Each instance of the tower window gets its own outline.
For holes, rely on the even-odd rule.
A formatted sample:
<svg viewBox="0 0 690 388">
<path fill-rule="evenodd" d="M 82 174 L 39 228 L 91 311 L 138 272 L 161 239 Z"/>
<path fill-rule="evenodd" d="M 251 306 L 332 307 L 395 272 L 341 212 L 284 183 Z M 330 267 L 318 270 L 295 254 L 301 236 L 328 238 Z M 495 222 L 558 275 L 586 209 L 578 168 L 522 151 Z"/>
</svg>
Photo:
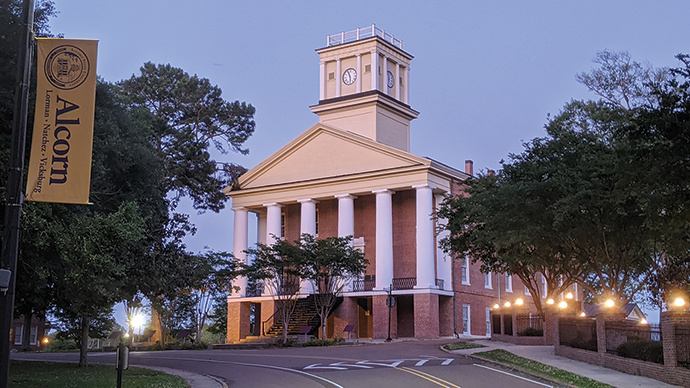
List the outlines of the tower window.
<svg viewBox="0 0 690 388">
<path fill-rule="evenodd" d="M 328 75 L 328 80 L 334 80 L 335 78 L 335 74 L 334 72 L 330 72 Z"/>
<path fill-rule="evenodd" d="M 371 65 L 369 64 L 367 65 L 365 65 L 365 73 L 370 72 L 371 72 Z"/>
</svg>

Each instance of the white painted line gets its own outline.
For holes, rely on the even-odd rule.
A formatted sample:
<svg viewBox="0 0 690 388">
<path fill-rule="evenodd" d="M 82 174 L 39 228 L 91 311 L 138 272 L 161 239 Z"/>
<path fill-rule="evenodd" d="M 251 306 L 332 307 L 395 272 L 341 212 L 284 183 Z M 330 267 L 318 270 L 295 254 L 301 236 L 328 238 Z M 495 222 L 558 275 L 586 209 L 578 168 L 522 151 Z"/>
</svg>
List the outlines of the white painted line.
<svg viewBox="0 0 690 388">
<path fill-rule="evenodd" d="M 427 362 L 430 360 L 421 360 L 414 365 L 416 366 L 422 366 Z"/>
<path fill-rule="evenodd" d="M 444 366 L 445 366 L 450 364 L 454 359 L 446 359 L 445 361 L 440 364 Z"/>
<path fill-rule="evenodd" d="M 500 370 L 481 365 L 477 364 L 472 364 L 475 366 L 491 370 L 497 372 L 501 373 L 520 379 L 539 385 L 546 387 L 554 388 L 553 387 L 553 386 L 545 384 L 529 379 L 516 375 Z"/>
<path fill-rule="evenodd" d="M 338 362 L 336 363 L 332 363 L 329 365 L 334 366 L 355 367 L 362 368 L 371 369 L 374 367 L 364 365 L 350 364 L 348 364 L 344 362 Z"/>
<path fill-rule="evenodd" d="M 404 359 L 402 360 L 381 360 L 378 363 L 379 360 L 373 361 L 365 360 L 357 362 L 356 364 L 374 365 L 381 366 L 391 367 L 395 368 L 405 361 Z M 387 362 L 392 362 L 389 364 L 385 363 Z"/>
<path fill-rule="evenodd" d="M 315 364 L 309 365 L 304 367 L 303 369 L 305 370 L 310 369 L 327 369 L 342 370 L 346 370 L 348 369 L 343 367 L 325 366 L 318 366 L 322 364 L 318 363 L 317 363 Z"/>
</svg>

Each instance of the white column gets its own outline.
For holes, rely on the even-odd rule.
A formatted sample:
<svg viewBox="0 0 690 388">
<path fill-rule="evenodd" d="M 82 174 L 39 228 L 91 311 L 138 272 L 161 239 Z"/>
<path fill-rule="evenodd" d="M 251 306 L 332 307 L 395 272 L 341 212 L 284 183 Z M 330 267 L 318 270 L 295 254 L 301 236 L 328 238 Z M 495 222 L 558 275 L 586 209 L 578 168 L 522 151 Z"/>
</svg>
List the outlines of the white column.
<svg viewBox="0 0 690 388">
<path fill-rule="evenodd" d="M 434 231 L 432 215 L 433 211 L 433 187 L 427 184 L 413 186 L 416 191 L 416 266 L 417 284 L 414 288 L 435 288 L 435 281 L 436 275 L 434 257 L 435 250 L 434 237 Z"/>
<path fill-rule="evenodd" d="M 300 219 L 301 223 L 300 234 L 309 234 L 315 237 L 316 233 L 316 205 L 318 202 L 312 199 L 301 199 L 297 201 L 300 203 L 301 213 Z M 303 278 L 300 283 L 300 292 L 306 295 L 312 293 L 312 286 L 309 280 Z"/>
<path fill-rule="evenodd" d="M 393 260 L 392 205 L 392 195 L 395 193 L 386 189 L 372 191 L 376 196 L 376 286 L 376 290 L 383 290 L 384 287 L 389 287 L 392 282 L 394 271 Z"/>
<path fill-rule="evenodd" d="M 282 205 L 274 202 L 262 205 L 267 208 L 266 227 L 266 233 L 265 238 L 266 244 L 271 245 L 276 242 L 276 240 L 281 238 L 281 223 Z M 265 285 L 263 295 L 271 295 L 274 291 L 275 286 L 269 278 L 264 281 Z"/>
<path fill-rule="evenodd" d="M 360 93 L 362 88 L 362 82 L 361 61 L 361 56 L 360 54 L 356 54 L 356 71 L 357 75 L 356 84 L 356 93 Z M 359 28 L 358 31 L 359 33 Z"/>
<path fill-rule="evenodd" d="M 400 67 L 399 63 L 396 63 L 395 78 L 394 82 L 395 92 L 395 98 L 400 101 L 400 85 L 399 81 L 400 75 Z"/>
<path fill-rule="evenodd" d="M 354 200 L 356 197 L 349 194 L 340 194 L 335 196 L 338 200 L 338 237 L 343 237 L 352 236 L 354 239 Z M 352 278 L 349 278 L 344 287 L 345 291 L 352 291 Z"/>
<path fill-rule="evenodd" d="M 379 59 L 378 53 L 375 49 L 371 53 L 371 90 L 377 90 L 379 82 L 378 81 L 379 72 L 378 69 L 378 57 Z"/>
<path fill-rule="evenodd" d="M 436 242 L 437 266 L 437 277 L 444 280 L 444 290 L 453 290 L 452 277 L 452 257 L 446 254 L 440 247 L 440 241 L 450 234 L 448 230 L 444 230 L 438 233 Z M 443 194 L 435 194 L 436 206 L 436 211 L 438 212 L 444 200 Z M 448 220 L 446 219 L 437 218 L 437 226 L 440 230 L 442 226 L 447 225 Z"/>
<path fill-rule="evenodd" d="M 341 61 L 338 57 L 338 59 L 336 59 L 336 69 L 335 80 L 336 82 L 335 97 L 340 97 L 341 95 L 341 81 L 342 83 L 341 76 L 342 78 L 341 71 Z"/>
<path fill-rule="evenodd" d="M 248 210 L 243 207 L 235 207 L 231 209 L 234 211 L 234 228 L 233 253 L 236 259 L 243 263 L 247 264 L 247 256 L 245 252 L 248 248 Z M 233 291 L 233 297 L 242 297 L 246 296 L 248 281 L 246 277 L 238 277 L 233 282 L 233 290 L 235 286 L 240 287 L 239 291 Z"/>
<path fill-rule="evenodd" d="M 404 103 L 408 104 L 409 106 L 410 102 L 410 67 L 408 66 L 404 72 L 405 98 Z"/>
<path fill-rule="evenodd" d="M 381 72 L 382 82 L 382 89 L 385 94 L 388 94 L 389 92 L 387 85 L 387 68 L 388 62 L 387 58 L 384 54 L 382 60 L 382 68 Z"/>
<path fill-rule="evenodd" d="M 324 100 L 326 97 L 326 79 L 325 81 L 326 73 L 326 69 L 325 62 L 321 61 L 320 64 L 320 82 L 319 86 L 320 92 L 320 100 Z"/>
</svg>

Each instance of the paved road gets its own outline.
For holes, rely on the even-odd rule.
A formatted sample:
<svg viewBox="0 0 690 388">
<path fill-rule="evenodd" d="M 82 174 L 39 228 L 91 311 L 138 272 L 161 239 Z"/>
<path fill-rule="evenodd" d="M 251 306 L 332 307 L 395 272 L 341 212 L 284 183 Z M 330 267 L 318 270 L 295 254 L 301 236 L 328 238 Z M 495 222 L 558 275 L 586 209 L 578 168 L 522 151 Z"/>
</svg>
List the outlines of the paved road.
<svg viewBox="0 0 690 388">
<path fill-rule="evenodd" d="M 487 364 L 481 364 L 465 357 L 446 353 L 438 349 L 439 341 L 416 341 L 374 345 L 252 350 L 172 351 L 144 352 L 131 352 L 130 365 L 165 367 L 214 376 L 224 381 L 231 387 L 435 387 L 496 387 L 527 388 L 548 386 L 531 378 L 505 372 Z M 12 355 L 17 359 L 26 359 L 64 361 L 77 361 L 78 354 L 27 353 Z M 88 361 L 92 363 L 114 363 L 114 353 L 91 353 Z"/>
</svg>

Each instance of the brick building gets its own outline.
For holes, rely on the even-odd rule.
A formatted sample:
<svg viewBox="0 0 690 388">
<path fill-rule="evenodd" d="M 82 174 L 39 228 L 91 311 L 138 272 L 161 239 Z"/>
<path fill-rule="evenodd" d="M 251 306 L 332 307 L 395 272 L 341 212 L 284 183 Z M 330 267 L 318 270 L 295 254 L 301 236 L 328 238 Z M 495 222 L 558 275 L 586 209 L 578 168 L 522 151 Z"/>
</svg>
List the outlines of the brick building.
<svg viewBox="0 0 690 388">
<path fill-rule="evenodd" d="M 319 122 L 242 176 L 238 187 L 226 189 L 226 194 L 232 198 L 234 214 L 234 255 L 246 261 L 245 251 L 249 246 L 249 217 L 256 217 L 258 242 L 270 243 L 274 236 L 294 241 L 304 232 L 321 238 L 353 235 L 355 246 L 363 250 L 370 264 L 362 276 L 347 285 L 343 300 L 329 320 L 329 334 L 340 335 L 346 325 L 355 325 L 354 338 L 387 338 L 388 332 L 387 287 L 393 286 L 397 304 L 392 310 L 391 337 L 437 338 L 454 334 L 485 335 L 490 332 L 489 309 L 500 299 L 529 299 L 517 277 L 481 274 L 478 267 L 463 259 L 454 261 L 439 249 L 437 223 L 433 216 L 444 195 L 457 193 L 463 182 L 474 174 L 472 162 L 467 160 L 462 171 L 428 158 L 410 154 L 410 123 L 419 114 L 409 106 L 409 78 L 412 56 L 402 49 L 402 42 L 373 26 L 330 36 L 327 47 L 316 50 L 320 57 L 320 99 L 310 110 L 319 116 Z M 248 291 L 247 279 L 236 279 L 240 291 L 228 297 L 228 342 L 235 342 L 251 334 L 260 335 L 262 323 L 272 320 L 274 308 L 270 294 Z M 302 282 L 301 294 L 306 297 L 311 291 L 308 282 Z"/>
</svg>

